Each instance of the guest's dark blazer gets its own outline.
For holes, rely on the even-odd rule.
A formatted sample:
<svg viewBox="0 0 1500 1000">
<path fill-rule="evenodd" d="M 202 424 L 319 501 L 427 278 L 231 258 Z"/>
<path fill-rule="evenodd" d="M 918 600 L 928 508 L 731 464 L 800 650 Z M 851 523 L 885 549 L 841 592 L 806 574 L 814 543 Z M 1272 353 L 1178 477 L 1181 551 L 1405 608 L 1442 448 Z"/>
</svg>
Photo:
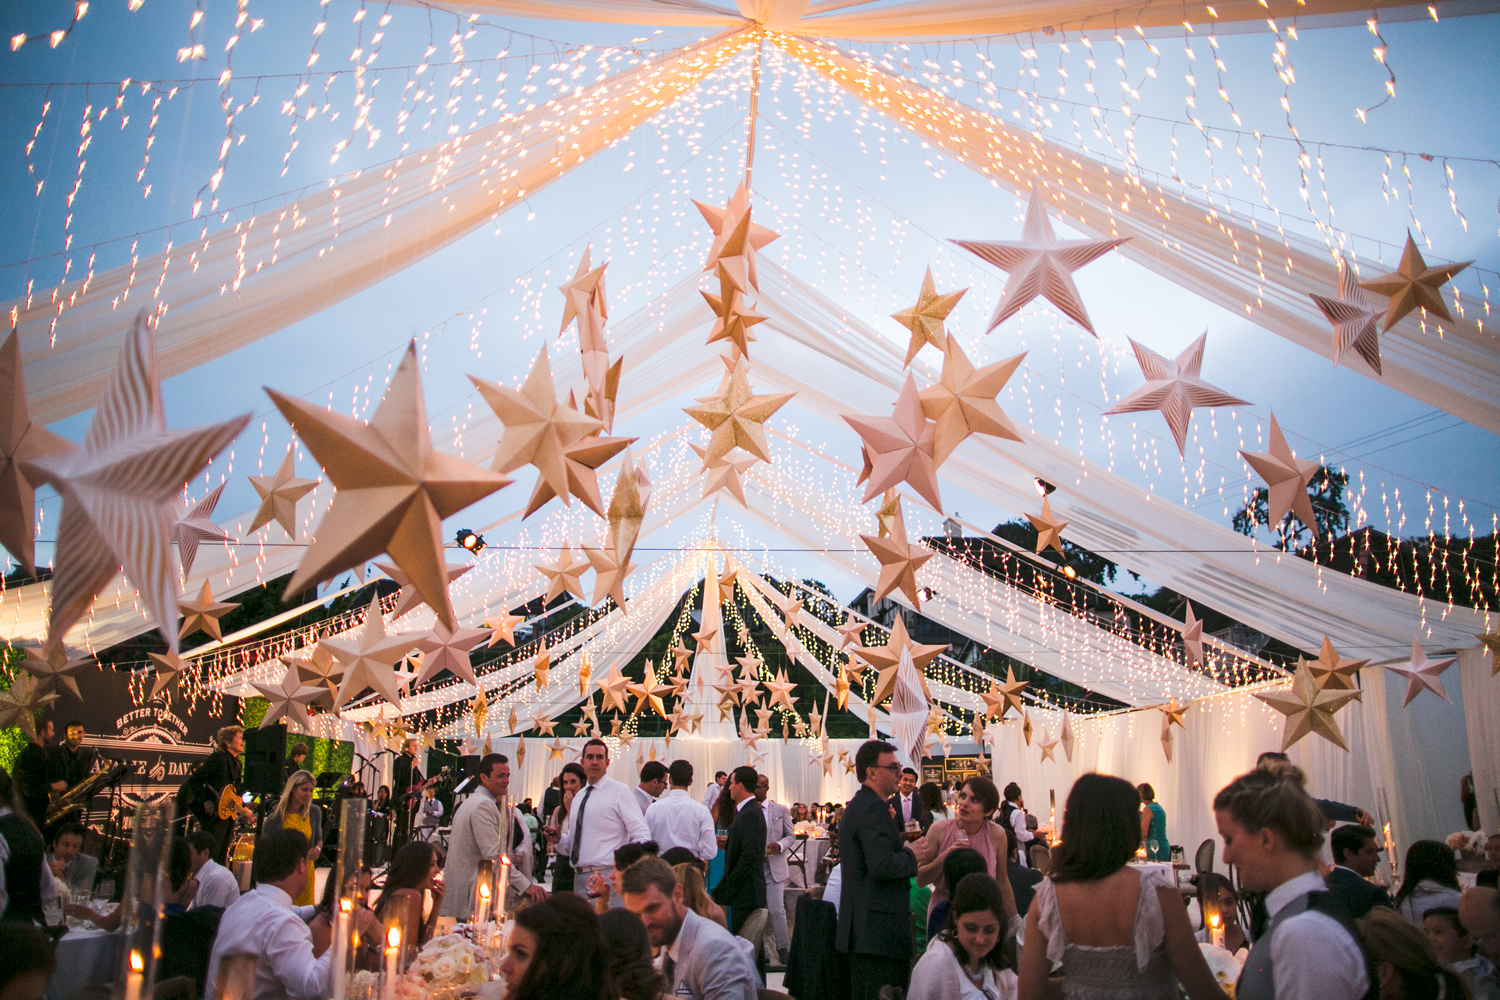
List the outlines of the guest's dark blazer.
<svg viewBox="0 0 1500 1000">
<path fill-rule="evenodd" d="M 917 857 L 905 848 L 899 825 L 893 820 L 891 804 L 863 785 L 845 807 L 839 831 L 839 848 L 843 873 L 837 941 L 840 952 L 903 958 L 911 955 L 910 881 L 917 873 Z"/>
<path fill-rule="evenodd" d="M 1392 902 L 1387 890 L 1368 881 L 1353 871 L 1342 867 L 1333 867 L 1324 880 L 1329 893 L 1343 908 L 1351 920 L 1362 918 L 1375 906 L 1391 908 Z"/>
<path fill-rule="evenodd" d="M 712 898 L 722 906 L 728 906 L 748 913 L 767 906 L 766 885 L 764 870 L 767 828 L 761 805 L 752 798 L 737 811 L 729 828 L 725 850 L 725 862 L 722 876 L 712 893 Z"/>
<path fill-rule="evenodd" d="M 930 810 L 923 805 L 918 794 L 914 792 L 913 797 L 914 816 L 918 821 L 924 836 L 933 822 L 933 816 Z M 895 811 L 895 818 L 897 827 L 904 834 L 904 822 L 901 817 L 901 797 L 899 792 L 887 801 Z"/>
<path fill-rule="evenodd" d="M 1500 888 L 1500 869 L 1491 869 L 1479 872 L 1476 878 L 1476 883 L 1479 887 L 1496 888 Z"/>
<path fill-rule="evenodd" d="M 1006 862 L 1006 873 L 1014 894 L 1018 912 L 1022 916 L 1026 916 L 1035 895 L 1035 886 L 1041 882 L 1045 876 L 1040 871 L 1020 864 L 1013 859 Z"/>
</svg>

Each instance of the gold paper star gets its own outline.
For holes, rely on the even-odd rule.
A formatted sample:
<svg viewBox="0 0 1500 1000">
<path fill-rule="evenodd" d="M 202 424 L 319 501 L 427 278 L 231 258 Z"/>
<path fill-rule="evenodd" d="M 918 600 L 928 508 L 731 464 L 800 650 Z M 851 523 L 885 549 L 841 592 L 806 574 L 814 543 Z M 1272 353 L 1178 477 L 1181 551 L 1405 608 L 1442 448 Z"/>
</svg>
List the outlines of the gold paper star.
<svg viewBox="0 0 1500 1000">
<path fill-rule="evenodd" d="M 1488 651 L 1491 657 L 1492 669 L 1492 676 L 1500 676 L 1500 631 L 1486 634 L 1475 634 L 1482 644 Z"/>
<path fill-rule="evenodd" d="M 1040 294 L 1091 334 L 1095 332 L 1070 274 L 1130 239 L 1058 241 L 1045 210 L 1045 199 L 1040 188 L 1033 187 L 1023 225 L 1022 240 L 1014 242 L 952 240 L 955 244 L 1009 273 L 1008 282 L 991 318 L 986 332 L 994 329 Z"/>
<path fill-rule="evenodd" d="M 858 651 L 879 673 L 875 693 L 870 702 L 872 706 L 880 704 L 893 693 L 903 651 L 909 652 L 923 689 L 923 693 L 930 700 L 925 675 L 926 666 L 948 647 L 944 644 L 925 645 L 912 643 L 902 615 L 898 614 L 892 626 L 888 644 L 881 647 L 860 647 Z"/>
<path fill-rule="evenodd" d="M 218 602 L 213 599 L 209 583 L 205 581 L 199 596 L 196 600 L 189 602 L 179 601 L 178 607 L 183 617 L 179 633 L 179 638 L 185 637 L 200 629 L 216 640 L 222 640 L 219 618 L 240 605 L 234 603 Z"/>
<path fill-rule="evenodd" d="M 691 677 L 679 671 L 671 676 L 667 682 L 672 696 L 676 698 L 680 698 L 684 697 L 691 682 Z"/>
<path fill-rule="evenodd" d="M 816 734 L 823 734 L 823 718 L 815 703 L 809 717 L 809 721 L 812 733 Z"/>
<path fill-rule="evenodd" d="M 42 688 L 29 673 L 16 673 L 8 690 L 0 691 L 0 728 L 17 726 L 33 740 L 37 738 L 35 723 L 35 713 L 44 709 L 59 697 L 55 692 L 44 693 Z"/>
<path fill-rule="evenodd" d="M 606 711 L 610 710 L 612 706 L 620 712 L 627 712 L 625 696 L 630 681 L 620 673 L 618 663 L 612 663 L 609 674 L 598 683 L 603 696 L 602 708 Z"/>
<path fill-rule="evenodd" d="M 720 592 L 721 603 L 732 603 L 735 598 L 735 588 L 738 572 L 726 566 L 726 571 L 718 578 L 718 585 Z"/>
<path fill-rule="evenodd" d="M 1316 733 L 1333 743 L 1341 749 L 1348 750 L 1333 713 L 1355 698 L 1355 692 L 1338 692 L 1319 689 L 1305 663 L 1298 666 L 1289 689 L 1253 694 L 1258 698 L 1287 717 L 1283 737 L 1282 751 L 1311 733 Z"/>
<path fill-rule="evenodd" d="M 772 709 L 779 704 L 784 706 L 787 712 L 794 713 L 795 708 L 791 700 L 791 694 L 795 687 L 794 683 L 788 681 L 785 671 L 779 671 L 775 679 L 764 684 L 770 696 L 769 705 Z"/>
<path fill-rule="evenodd" d="M 591 725 L 588 719 L 581 719 L 572 724 L 574 731 L 573 735 L 576 737 L 589 734 Z"/>
<path fill-rule="evenodd" d="M 589 436 L 567 445 L 562 452 L 567 475 L 568 491 L 601 517 L 605 515 L 596 473 L 597 468 L 633 443 L 636 438 Z M 535 485 L 523 516 L 527 517 L 557 495 L 545 479 L 539 478 Z"/>
<path fill-rule="evenodd" d="M 552 743 L 547 746 L 549 753 L 548 763 L 552 760 L 563 760 L 568 747 L 561 742 L 560 738 L 554 737 Z"/>
<path fill-rule="evenodd" d="M 838 707 L 842 710 L 846 709 L 847 703 L 851 688 L 848 671 L 845 670 L 840 672 L 836 682 L 835 696 Z"/>
<path fill-rule="evenodd" d="M 74 450 L 77 446 L 30 420 L 19 345 L 19 333 L 13 328 L 0 347 L 0 383 L 7 391 L 8 403 L 0 402 L 0 542 L 21 564 L 27 574 L 34 576 L 36 572 L 34 563 L 35 485 L 42 480 L 27 473 L 22 466 L 26 460 Z"/>
<path fill-rule="evenodd" d="M 757 730 L 762 733 L 768 732 L 771 718 L 774 713 L 774 708 L 770 706 L 763 706 L 757 705 L 753 709 L 757 717 Z"/>
<path fill-rule="evenodd" d="M 917 303 L 891 316 L 910 332 L 911 336 L 903 367 L 909 366 L 923 346 L 930 343 L 941 351 L 945 349 L 946 332 L 943 322 L 966 293 L 966 289 L 938 295 L 929 266 L 925 273 Z"/>
<path fill-rule="evenodd" d="M 54 684 L 67 686 L 76 698 L 83 699 L 75 676 L 93 663 L 93 658 L 86 655 L 82 656 L 60 644 L 49 649 L 34 645 L 27 644 L 22 646 L 24 657 L 20 665 L 35 678 L 41 690 L 47 690 Z"/>
<path fill-rule="evenodd" d="M 1072 763 L 1075 737 L 1070 724 L 1070 717 L 1069 713 L 1064 713 L 1062 727 L 1059 738 L 1064 750 L 1067 761 Z"/>
<path fill-rule="evenodd" d="M 484 691 L 481 686 L 476 695 L 471 702 L 471 717 L 475 730 L 476 738 L 485 735 L 484 726 L 488 713 L 488 702 Z"/>
<path fill-rule="evenodd" d="M 419 685 L 433 678 L 445 669 L 456 677 L 478 687 L 479 683 L 471 665 L 470 652 L 486 635 L 485 630 L 478 628 L 459 627 L 451 630 L 439 621 L 432 630 L 421 636 L 419 646 L 424 655 L 421 670 L 414 682 Z"/>
<path fill-rule="evenodd" d="M 150 698 L 154 700 L 177 684 L 180 675 L 186 666 L 177 652 L 169 651 L 164 654 L 148 653 L 148 658 L 155 666 L 155 674 Z"/>
<path fill-rule="evenodd" d="M 1163 714 L 1164 724 L 1169 725 L 1173 724 L 1185 729 L 1185 724 L 1183 720 L 1183 715 L 1192 705 L 1177 703 L 1175 697 L 1171 697 L 1167 705 L 1158 707 Z"/>
<path fill-rule="evenodd" d="M 554 730 L 556 725 L 544 712 L 540 710 L 531 717 L 532 726 L 539 734 L 555 736 Z"/>
<path fill-rule="evenodd" d="M 574 561 L 570 545 L 565 544 L 558 557 L 556 565 L 532 564 L 549 580 L 549 586 L 544 599 L 549 603 L 566 592 L 582 598 L 584 592 L 581 582 L 581 574 L 591 566 L 587 560 Z"/>
<path fill-rule="evenodd" d="M 525 621 L 525 615 L 513 615 L 502 609 L 500 613 L 486 622 L 485 626 L 493 630 L 487 644 L 491 648 L 499 642 L 503 641 L 512 646 L 515 646 L 514 628 Z"/>
<path fill-rule="evenodd" d="M 674 670 L 678 672 L 690 670 L 693 652 L 684 646 L 679 635 L 675 646 L 668 651 L 674 656 Z"/>
<path fill-rule="evenodd" d="M 1309 295 L 1332 325 L 1334 334 L 1332 358 L 1335 365 L 1342 364 L 1344 355 L 1353 350 L 1378 374 L 1382 374 L 1379 344 L 1379 327 L 1380 311 L 1373 307 L 1362 291 L 1352 265 L 1345 258 L 1339 257 L 1340 274 L 1339 289 L 1336 299 L 1314 294 Z"/>
<path fill-rule="evenodd" d="M 680 712 L 678 732 L 694 732 L 699 731 L 703 717 L 701 713 Z"/>
<path fill-rule="evenodd" d="M 895 489 L 887 489 L 883 494 L 880 507 L 877 513 L 877 534 L 881 537 L 888 536 L 893 529 L 895 520 L 901 516 L 900 498 Z"/>
<path fill-rule="evenodd" d="M 419 607 L 426 603 L 424 599 L 405 572 L 393 563 L 383 562 L 376 562 L 375 566 L 400 587 L 396 605 L 391 614 L 392 621 L 400 618 L 409 611 Z M 443 569 L 447 584 L 451 584 L 473 568 L 472 564 L 449 564 L 445 563 Z"/>
<path fill-rule="evenodd" d="M 1006 711 L 1013 710 L 1024 715 L 1025 711 L 1020 695 L 1028 685 L 1027 682 L 1016 680 L 1013 666 L 1007 666 L 1007 675 L 1005 683 L 999 686 L 999 696 L 1003 702 L 999 716 L 1000 721 L 1004 721 Z M 995 692 L 996 684 L 992 679 L 991 684 L 991 693 Z M 988 705 L 989 698 L 985 697 Z"/>
<path fill-rule="evenodd" d="M 842 414 L 843 418 L 861 438 L 873 465 L 866 487 L 862 503 L 905 480 L 935 509 L 943 510 L 936 477 L 935 442 L 936 424 L 926 417 L 912 376 L 909 371 L 890 417 Z"/>
<path fill-rule="evenodd" d="M 706 463 L 724 456 L 736 446 L 763 461 L 770 461 L 763 424 L 793 397 L 792 393 L 753 395 L 749 384 L 747 363 L 742 359 L 736 363 L 726 387 L 718 397 L 707 397 L 697 406 L 685 408 L 684 412 L 713 432 L 704 459 Z"/>
<path fill-rule="evenodd" d="M 579 693 L 581 698 L 586 697 L 592 674 L 590 653 L 586 650 L 581 653 L 581 666 L 578 673 Z M 584 706 L 585 714 L 591 713 L 593 709 L 592 701 L 587 701 Z"/>
<path fill-rule="evenodd" d="M 297 668 L 301 683 L 320 688 L 319 704 L 331 710 L 337 697 L 338 679 L 342 674 L 343 670 L 331 653 L 323 644 L 320 635 L 311 648 L 303 647 L 308 655 L 302 657 L 290 655 L 280 657 L 285 664 Z"/>
<path fill-rule="evenodd" d="M 936 553 L 924 546 L 909 544 L 903 518 L 898 511 L 891 535 L 887 537 L 860 535 L 861 539 L 881 565 L 875 589 L 874 601 L 879 601 L 898 588 L 916 610 L 920 610 L 921 604 L 919 589 L 915 581 L 915 573 Z"/>
<path fill-rule="evenodd" d="M 1044 730 L 1041 739 L 1038 740 L 1037 744 L 1041 752 L 1041 756 L 1040 760 L 1043 762 L 1050 760 L 1056 763 L 1055 754 L 1055 750 L 1059 740 L 1053 739 L 1048 740 L 1048 733 Z"/>
<path fill-rule="evenodd" d="M 1146 384 L 1123 398 L 1103 413 L 1107 415 L 1158 410 L 1166 421 L 1181 455 L 1185 455 L 1185 442 L 1194 407 L 1207 408 L 1220 406 L 1247 405 L 1247 401 L 1235 397 L 1203 380 L 1200 373 L 1206 341 L 1206 331 L 1178 355 L 1175 360 L 1170 360 L 1131 339 L 1131 343 Z"/>
<path fill-rule="evenodd" d="M 293 594 L 386 552 L 446 626 L 457 625 L 447 591 L 440 522 L 508 484 L 511 479 L 432 449 L 414 340 L 401 360 L 374 415 L 369 424 L 273 390 L 266 390 L 338 489 L 285 593 Z"/>
<path fill-rule="evenodd" d="M 1031 744 L 1033 732 L 1033 725 L 1029 717 L 1029 712 L 1023 711 L 1022 720 L 1022 730 L 1024 739 L 1027 745 Z"/>
<path fill-rule="evenodd" d="M 939 383 L 919 392 L 925 416 L 935 421 L 934 462 L 940 466 L 964 439 L 976 433 L 1018 441 L 1022 440 L 1020 433 L 998 405 L 997 397 L 1026 356 L 1025 352 L 976 370 L 962 350 L 956 337 L 950 335 L 946 342 L 944 363 Z"/>
<path fill-rule="evenodd" d="M 644 678 L 640 683 L 627 684 L 627 692 L 636 699 L 632 714 L 639 713 L 643 708 L 648 708 L 663 718 L 667 718 L 663 698 L 671 693 L 671 688 L 658 682 L 653 665 L 648 661 Z"/>
<path fill-rule="evenodd" d="M 713 646 L 713 640 L 718 633 L 718 629 L 709 629 L 696 632 L 691 634 L 695 640 L 696 646 L 696 651 L 700 653 L 707 653 L 712 652 Z"/>
<path fill-rule="evenodd" d="M 1159 739 L 1164 752 L 1165 759 L 1170 763 L 1173 759 L 1173 735 L 1171 730 L 1169 717 L 1163 717 Z"/>
<path fill-rule="evenodd" d="M 549 649 L 545 648 L 534 658 L 532 665 L 536 686 L 539 690 L 548 686 L 551 662 Z"/>
<path fill-rule="evenodd" d="M 56 647 L 72 626 L 88 614 L 96 595 L 122 570 L 172 652 L 178 649 L 176 601 L 179 574 L 177 559 L 169 547 L 179 491 L 237 436 L 250 414 L 220 424 L 181 430 L 166 429 L 153 338 L 145 308 L 137 315 L 80 448 L 10 452 L 30 485 L 51 484 L 62 497 L 52 582 L 47 646 Z M 29 538 L 33 518 L 29 506 L 25 514 L 25 530 Z M 0 499 L 0 509 L 11 509 L 16 500 Z"/>
<path fill-rule="evenodd" d="M 517 727 L 518 719 L 515 706 L 512 703 L 507 721 L 508 727 L 508 731 L 513 734 L 517 732 Z"/>
<path fill-rule="evenodd" d="M 278 523 L 289 538 L 296 539 L 296 507 L 299 500 L 319 484 L 320 480 L 295 477 L 294 460 L 294 448 L 289 446 L 286 455 L 273 476 L 247 476 L 260 498 L 260 504 L 248 532 L 252 534 L 273 520 Z"/>
<path fill-rule="evenodd" d="M 195 504 L 182 497 L 177 498 L 182 511 L 172 529 L 172 537 L 178 547 L 183 576 L 189 575 L 199 544 L 206 542 L 230 542 L 230 535 L 212 521 L 212 514 L 226 484 L 222 482 Z"/>
<path fill-rule="evenodd" d="M 747 187 L 743 181 L 722 209 L 699 202 L 694 203 L 715 235 L 715 239 L 709 250 L 704 270 L 718 270 L 722 280 L 728 280 L 742 292 L 758 288 L 755 261 L 757 252 L 780 236 L 776 232 L 752 221 Z"/>
<path fill-rule="evenodd" d="M 1325 634 L 1319 657 L 1315 660 L 1306 661 L 1311 674 L 1320 689 L 1358 691 L 1357 678 L 1359 670 L 1368 663 L 1368 659 L 1355 660 L 1342 658 L 1333 646 L 1329 638 Z"/>
<path fill-rule="evenodd" d="M 591 269 L 591 246 L 586 246 L 572 280 L 561 285 L 559 290 L 565 299 L 565 308 L 559 332 L 563 333 L 574 319 L 587 314 L 591 307 L 597 309 L 601 319 L 607 319 L 607 310 L 603 276 L 607 263 L 596 269 Z"/>
<path fill-rule="evenodd" d="M 280 682 L 274 685 L 252 683 L 253 687 L 270 702 L 259 728 L 265 728 L 284 718 L 299 725 L 303 732 L 311 732 L 312 724 L 305 707 L 322 695 L 322 689 L 318 687 L 303 686 L 294 667 L 288 666 Z"/>
<path fill-rule="evenodd" d="M 1403 707 L 1408 705 L 1423 691 L 1429 691 L 1450 702 L 1439 676 L 1457 660 L 1455 656 L 1430 661 L 1414 637 L 1410 659 L 1407 663 L 1387 665 L 1387 669 L 1405 678 L 1407 685 Z"/>
<path fill-rule="evenodd" d="M 1037 532 L 1036 552 L 1040 554 L 1048 547 L 1054 548 L 1059 554 L 1063 554 L 1061 532 L 1069 522 L 1056 519 L 1052 515 L 1049 498 L 1043 496 L 1042 511 L 1039 516 L 1027 512 L 1026 516 Z"/>
<path fill-rule="evenodd" d="M 707 341 L 710 345 L 723 339 L 732 342 L 739 355 L 748 357 L 748 344 L 756 339 L 750 331 L 751 327 L 769 318 L 757 312 L 746 303 L 742 294 L 731 285 L 721 290 L 725 293 L 717 296 L 707 292 L 700 292 L 716 318 Z"/>
<path fill-rule="evenodd" d="M 358 635 L 351 638 L 325 640 L 324 644 L 344 668 L 342 682 L 334 704 L 337 709 L 368 688 L 372 689 L 388 702 L 399 707 L 400 700 L 394 677 L 394 667 L 423 639 L 420 633 L 387 635 L 381 613 L 378 594 L 369 605 L 364 623 Z"/>
<path fill-rule="evenodd" d="M 784 616 L 784 626 L 788 633 L 799 623 L 804 604 L 802 600 L 793 596 L 783 595 L 778 591 L 773 591 L 772 596 L 773 601 Z"/>
<path fill-rule="evenodd" d="M 738 684 L 732 682 L 722 685 L 714 685 L 714 690 L 718 692 L 720 697 L 716 705 L 719 712 L 719 722 L 730 720 L 740 691 Z"/>
<path fill-rule="evenodd" d="M 1400 262 L 1396 270 L 1359 283 L 1361 288 L 1389 297 L 1383 332 L 1387 332 L 1402 318 L 1418 308 L 1431 312 L 1444 320 L 1452 321 L 1441 293 L 1442 286 L 1474 262 L 1470 261 L 1435 267 L 1427 266 L 1408 230 L 1408 239 Z"/>
<path fill-rule="evenodd" d="M 1319 468 L 1319 461 L 1298 459 L 1291 450 L 1272 412 L 1270 416 L 1270 451 L 1266 453 L 1238 452 L 1241 456 L 1267 484 L 1269 524 L 1273 526 L 1279 525 L 1288 512 L 1294 513 L 1305 526 L 1316 533 L 1317 527 L 1311 501 L 1306 489 Z"/>
<path fill-rule="evenodd" d="M 622 612 L 626 610 L 626 601 L 623 591 L 623 580 L 635 567 L 634 563 L 621 563 L 615 550 L 613 531 L 610 531 L 604 546 L 599 549 L 583 548 L 583 552 L 596 574 L 592 604 L 597 606 L 607 597 L 611 597 Z"/>
<path fill-rule="evenodd" d="M 839 649 L 843 650 L 852 644 L 857 647 L 862 644 L 863 638 L 864 623 L 862 619 L 857 619 L 854 613 L 846 610 L 846 618 L 843 624 L 836 627 L 841 637 Z"/>
</svg>

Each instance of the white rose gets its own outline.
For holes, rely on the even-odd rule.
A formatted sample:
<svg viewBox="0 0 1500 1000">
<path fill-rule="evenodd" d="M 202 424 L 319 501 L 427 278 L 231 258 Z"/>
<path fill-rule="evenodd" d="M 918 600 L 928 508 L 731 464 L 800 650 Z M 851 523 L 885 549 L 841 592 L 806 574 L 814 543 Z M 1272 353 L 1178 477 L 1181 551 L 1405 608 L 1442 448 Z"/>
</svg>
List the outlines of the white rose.
<svg viewBox="0 0 1500 1000">
<path fill-rule="evenodd" d="M 433 963 L 432 972 L 435 979 L 446 980 L 453 978 L 457 970 L 457 964 L 451 955 L 443 954 Z"/>
</svg>

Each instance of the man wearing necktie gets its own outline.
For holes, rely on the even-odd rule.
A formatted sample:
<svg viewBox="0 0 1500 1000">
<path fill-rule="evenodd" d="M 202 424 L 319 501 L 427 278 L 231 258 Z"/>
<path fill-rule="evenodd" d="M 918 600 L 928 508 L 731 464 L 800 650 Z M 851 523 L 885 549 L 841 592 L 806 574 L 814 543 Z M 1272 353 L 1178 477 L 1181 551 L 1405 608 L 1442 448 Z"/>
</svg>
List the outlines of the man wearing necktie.
<svg viewBox="0 0 1500 1000">
<path fill-rule="evenodd" d="M 558 850 L 568 856 L 575 873 L 575 889 L 582 894 L 591 874 L 609 872 L 613 866 L 614 851 L 627 843 L 645 843 L 651 836 L 632 788 L 608 776 L 609 748 L 601 739 L 590 739 L 584 746 L 580 762 L 588 783 L 576 797 L 558 844 Z M 620 899 L 611 897 L 610 906 L 624 905 Z"/>
</svg>

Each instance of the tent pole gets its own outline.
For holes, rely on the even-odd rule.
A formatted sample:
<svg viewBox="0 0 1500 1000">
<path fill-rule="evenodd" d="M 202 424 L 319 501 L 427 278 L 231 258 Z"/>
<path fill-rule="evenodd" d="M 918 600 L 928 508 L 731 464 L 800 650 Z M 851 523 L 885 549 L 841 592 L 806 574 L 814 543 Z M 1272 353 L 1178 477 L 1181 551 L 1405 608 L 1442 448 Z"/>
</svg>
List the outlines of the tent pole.
<svg viewBox="0 0 1500 1000">
<path fill-rule="evenodd" d="M 748 131 L 746 157 L 745 185 L 748 192 L 750 190 L 754 156 L 756 147 L 756 122 L 758 111 L 758 101 L 761 71 L 761 58 L 765 33 L 758 31 L 753 55 L 750 100 L 748 115 Z"/>
</svg>

